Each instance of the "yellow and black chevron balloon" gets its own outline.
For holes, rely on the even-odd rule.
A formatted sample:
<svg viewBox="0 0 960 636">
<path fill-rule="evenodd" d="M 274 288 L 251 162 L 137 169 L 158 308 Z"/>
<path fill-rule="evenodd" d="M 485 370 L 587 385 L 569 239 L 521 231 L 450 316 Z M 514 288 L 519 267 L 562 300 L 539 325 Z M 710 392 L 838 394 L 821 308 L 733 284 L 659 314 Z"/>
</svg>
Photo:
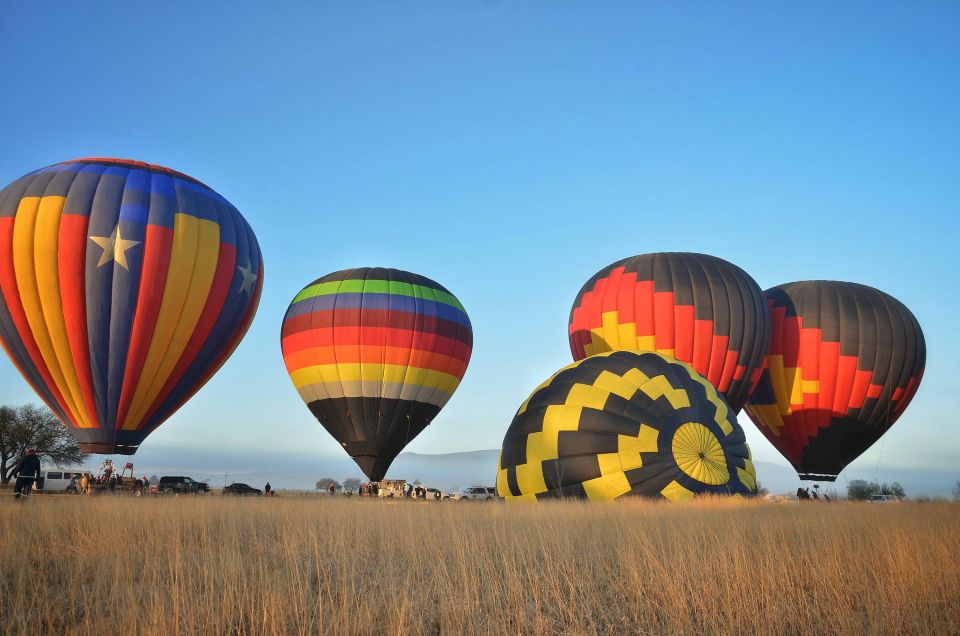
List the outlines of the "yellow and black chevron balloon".
<svg viewBox="0 0 960 636">
<path fill-rule="evenodd" d="M 655 352 L 617 351 L 591 356 L 562 369 L 534 391 L 516 414 L 504 439 L 497 476 L 497 493 L 508 499 L 533 500 L 561 497 L 577 497 L 608 501 L 628 494 L 675 500 L 688 499 L 700 494 L 748 495 L 756 492 L 756 474 L 743 431 L 717 390 L 689 365 Z"/>
</svg>

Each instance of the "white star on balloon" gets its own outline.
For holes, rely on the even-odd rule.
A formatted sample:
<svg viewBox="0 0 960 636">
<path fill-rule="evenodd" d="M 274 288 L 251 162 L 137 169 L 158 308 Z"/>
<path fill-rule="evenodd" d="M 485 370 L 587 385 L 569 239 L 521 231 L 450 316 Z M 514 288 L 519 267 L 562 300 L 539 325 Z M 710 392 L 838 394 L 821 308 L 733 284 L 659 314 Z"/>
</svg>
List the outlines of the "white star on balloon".
<svg viewBox="0 0 960 636">
<path fill-rule="evenodd" d="M 95 236 L 91 236 L 88 238 L 104 250 L 97 264 L 97 269 L 112 261 L 129 271 L 129 269 L 125 254 L 126 250 L 142 243 L 140 241 L 128 240 L 122 238 L 120 228 L 118 223 L 109 237 Z"/>
<path fill-rule="evenodd" d="M 243 280 L 242 281 L 239 293 L 248 293 L 252 295 L 255 284 L 259 276 L 249 267 L 237 266 L 237 268 L 241 274 Z"/>
</svg>

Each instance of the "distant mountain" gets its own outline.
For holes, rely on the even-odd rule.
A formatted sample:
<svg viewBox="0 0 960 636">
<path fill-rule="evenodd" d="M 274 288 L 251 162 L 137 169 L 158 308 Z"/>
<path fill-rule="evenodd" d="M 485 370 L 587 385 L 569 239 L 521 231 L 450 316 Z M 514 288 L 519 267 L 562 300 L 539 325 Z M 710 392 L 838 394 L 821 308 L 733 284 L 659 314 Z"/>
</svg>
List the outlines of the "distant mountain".
<svg viewBox="0 0 960 636">
<path fill-rule="evenodd" d="M 443 489 L 457 489 L 469 485 L 491 486 L 495 485 L 499 453 L 498 449 L 439 454 L 402 453 L 396 459 L 388 472 L 388 478 L 418 479 L 424 483 Z"/>
<path fill-rule="evenodd" d="M 352 460 L 345 455 L 336 457 L 289 453 L 268 453 L 211 451 L 207 449 L 148 446 L 142 449 L 133 458 L 115 457 L 119 465 L 127 461 L 135 461 L 136 475 L 187 475 L 207 481 L 214 487 L 223 486 L 225 482 L 243 482 L 261 488 L 268 480 L 273 487 L 284 489 L 313 489 L 315 482 L 322 477 L 331 477 L 340 481 L 350 477 L 363 478 L 363 474 Z M 495 485 L 499 450 L 491 449 L 440 454 L 401 453 L 388 471 L 387 478 L 419 479 L 422 483 L 448 490 L 474 485 Z M 920 495 L 950 497 L 952 488 L 960 476 L 960 471 L 929 470 L 906 467 L 885 467 L 878 476 L 881 482 L 899 482 L 911 497 Z M 755 461 L 759 483 L 773 493 L 794 493 L 801 483 L 794 470 L 785 463 Z M 834 491 L 841 496 L 845 494 L 847 480 L 860 479 L 871 480 L 872 475 L 859 473 L 855 467 L 842 474 L 835 484 L 822 483 L 823 490 Z M 94 470 L 100 460 L 98 456 L 87 463 Z"/>
</svg>

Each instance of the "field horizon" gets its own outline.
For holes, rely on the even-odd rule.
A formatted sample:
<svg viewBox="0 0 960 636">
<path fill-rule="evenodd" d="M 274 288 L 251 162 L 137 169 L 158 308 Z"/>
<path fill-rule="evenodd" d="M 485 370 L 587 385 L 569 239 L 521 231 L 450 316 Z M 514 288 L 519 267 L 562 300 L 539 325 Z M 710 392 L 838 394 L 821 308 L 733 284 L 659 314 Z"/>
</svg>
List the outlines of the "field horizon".
<svg viewBox="0 0 960 636">
<path fill-rule="evenodd" d="M 3 633 L 94 634 L 118 629 L 136 634 L 513 633 L 956 633 L 960 630 L 960 522 L 960 506 L 950 503 L 856 504 L 776 504 L 758 501 L 702 500 L 678 506 L 634 499 L 605 504 L 565 501 L 536 504 L 468 503 L 277 498 L 227 499 L 211 496 L 164 498 L 98 497 L 37 497 L 19 506 L 6 496 L 0 503 L 0 624 Z"/>
</svg>

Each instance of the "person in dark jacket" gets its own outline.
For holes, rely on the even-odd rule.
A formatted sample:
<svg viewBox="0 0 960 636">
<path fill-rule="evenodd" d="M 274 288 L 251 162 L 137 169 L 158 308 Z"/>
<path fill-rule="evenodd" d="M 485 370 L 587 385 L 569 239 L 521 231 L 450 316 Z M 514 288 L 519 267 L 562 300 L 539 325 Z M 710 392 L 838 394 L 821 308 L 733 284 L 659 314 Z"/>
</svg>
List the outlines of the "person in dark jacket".
<svg viewBox="0 0 960 636">
<path fill-rule="evenodd" d="M 34 482 L 40 475 L 40 459 L 33 448 L 26 450 L 25 454 L 21 459 L 15 470 L 17 476 L 14 494 L 16 500 L 20 501 L 22 496 L 29 496 L 31 488 Z"/>
</svg>

